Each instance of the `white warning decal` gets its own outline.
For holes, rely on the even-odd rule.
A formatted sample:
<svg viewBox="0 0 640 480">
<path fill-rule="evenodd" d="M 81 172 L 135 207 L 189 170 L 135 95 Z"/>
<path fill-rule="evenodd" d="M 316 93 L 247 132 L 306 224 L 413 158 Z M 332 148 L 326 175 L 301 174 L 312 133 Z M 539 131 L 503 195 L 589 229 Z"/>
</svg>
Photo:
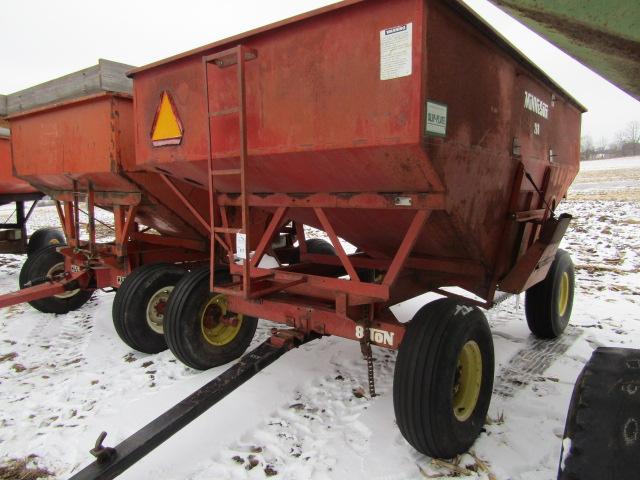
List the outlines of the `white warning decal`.
<svg viewBox="0 0 640 480">
<path fill-rule="evenodd" d="M 238 233 L 236 236 L 236 256 L 240 259 L 246 259 L 247 257 L 246 238 L 246 234 L 242 233 Z"/>
<path fill-rule="evenodd" d="M 380 80 L 388 80 L 408 76 L 412 74 L 412 23 L 410 23 L 386 29 L 380 31 Z"/>
</svg>

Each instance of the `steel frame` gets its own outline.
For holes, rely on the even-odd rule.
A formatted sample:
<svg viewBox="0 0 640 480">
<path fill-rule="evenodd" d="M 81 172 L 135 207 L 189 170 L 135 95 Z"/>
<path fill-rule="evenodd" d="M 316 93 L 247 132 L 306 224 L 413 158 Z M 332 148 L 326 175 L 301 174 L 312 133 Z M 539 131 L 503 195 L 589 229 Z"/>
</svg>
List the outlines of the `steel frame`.
<svg viewBox="0 0 640 480">
<path fill-rule="evenodd" d="M 356 334 L 356 326 L 368 323 L 370 329 L 384 331 L 395 340 L 378 341 L 375 335 L 368 341 L 389 348 L 397 348 L 404 333 L 404 326 L 395 319 L 387 307 L 391 304 L 431 290 L 469 304 L 490 308 L 496 293 L 497 278 L 493 278 L 485 301 L 478 301 L 421 283 L 411 276 L 422 271 L 439 274 L 446 278 L 453 278 L 462 285 L 487 281 L 487 266 L 465 259 L 424 258 L 412 255 L 413 247 L 431 213 L 445 208 L 444 194 L 419 192 L 392 193 L 319 193 L 307 195 L 273 194 L 249 194 L 233 195 L 210 190 L 212 216 L 218 209 L 221 224 L 211 236 L 212 250 L 222 248 L 225 252 L 234 281 L 226 285 L 216 285 L 211 274 L 211 291 L 228 295 L 230 309 L 235 312 L 265 318 L 291 326 L 300 331 L 336 335 L 362 341 Z M 346 254 L 326 213 L 329 208 L 412 210 L 413 219 L 392 259 L 372 251 L 367 254 Z M 528 210 L 518 211 L 518 205 L 526 172 L 520 162 L 514 178 L 508 216 L 505 220 L 503 237 L 505 241 L 513 225 L 532 225 L 521 242 L 528 245 L 536 238 L 539 226 L 553 213 L 545 203 L 545 191 L 551 175 L 550 169 L 545 174 L 545 180 L 535 202 L 532 193 L 527 198 Z M 243 196 L 246 200 L 248 209 L 257 208 L 273 211 L 271 219 L 261 236 L 251 260 L 237 264 L 231 235 L 244 230 L 231 226 L 227 208 L 243 206 Z M 336 256 L 308 253 L 303 225 L 295 222 L 290 229 L 287 213 L 291 208 L 312 210 L 336 251 Z M 295 234 L 299 245 L 301 263 L 273 269 L 259 268 L 259 263 L 269 250 L 274 236 L 281 233 Z M 360 269 L 375 269 L 385 272 L 380 283 L 362 282 Z M 369 320 L 363 321 L 367 311 L 374 312 Z M 346 274 L 350 279 L 336 278 Z M 210 164 L 214 171 L 212 158 Z"/>
<path fill-rule="evenodd" d="M 407 268 L 443 271 L 446 275 L 457 274 L 484 279 L 485 271 L 481 265 L 470 265 L 468 261 L 411 258 L 411 252 L 432 211 L 445 209 L 445 193 L 412 192 L 396 194 L 375 192 L 338 194 L 334 193 L 319 193 L 299 196 L 288 194 L 253 194 L 248 191 L 247 170 L 248 156 L 245 87 L 245 62 L 257 57 L 257 52 L 242 45 L 202 57 L 207 117 L 208 163 L 208 186 L 210 205 L 210 224 L 207 229 L 210 234 L 210 291 L 228 295 L 231 309 L 235 312 L 266 318 L 293 326 L 300 331 L 339 335 L 355 339 L 354 319 L 363 319 L 368 333 L 374 321 L 395 339 L 402 338 L 404 327 L 391 315 L 381 316 L 381 312 L 391 299 L 403 296 L 391 294 L 395 286 L 412 282 L 405 279 Z M 391 209 L 413 210 L 413 218 L 393 258 L 376 255 L 372 258 L 346 254 L 326 213 L 328 208 Z M 261 269 L 258 265 L 270 247 L 273 239 L 289 222 L 286 215 L 290 208 L 310 208 L 335 249 L 336 257 L 308 254 L 303 225 L 295 224 L 293 229 L 299 242 L 300 258 L 307 270 L 301 270 L 298 265 L 273 269 Z M 211 118 L 238 113 L 239 145 L 239 169 L 216 169 L 212 151 Z M 209 67 L 211 63 L 221 69 L 237 65 L 238 105 L 217 111 L 211 111 L 209 92 Z M 274 211 L 271 219 L 258 242 L 251 258 L 250 208 L 260 208 Z M 233 195 L 216 191 L 214 177 L 240 175 L 240 195 Z M 217 285 L 215 279 L 219 256 L 226 257 L 233 280 L 229 285 Z M 358 271 L 362 267 L 380 269 L 386 271 L 381 283 L 363 282 Z M 241 264 L 236 264 L 237 234 L 244 234 L 246 257 Z M 227 210 L 231 207 L 241 207 L 241 227 L 231 227 Z M 393 348 L 400 342 L 376 342 L 375 336 L 369 340 Z M 194 208 L 184 196 L 177 195 L 192 213 Z M 323 275 L 319 267 L 331 268 L 332 276 Z M 178 190 L 168 178 L 162 177 L 170 189 Z M 349 280 L 335 278 L 342 274 L 349 275 Z M 200 216 L 196 216 L 202 225 L 207 222 Z M 236 235 L 236 249 L 233 244 L 231 235 Z M 415 280 L 412 288 L 405 291 L 415 293 Z"/>
<path fill-rule="evenodd" d="M 101 199 L 102 206 L 113 211 L 113 228 L 115 235 L 115 241 L 111 243 L 97 243 L 96 238 L 95 218 L 96 194 L 90 181 L 85 192 L 81 192 L 79 182 L 74 182 L 74 191 L 56 195 L 55 205 L 69 245 L 59 250 L 65 255 L 65 270 L 70 271 L 74 266 L 94 271 L 93 280 L 96 288 L 117 287 L 133 268 L 149 261 L 185 262 L 200 261 L 208 258 L 208 249 L 204 242 L 146 233 L 140 230 L 135 218 L 138 208 L 139 198 L 135 196 L 128 197 L 129 202 L 123 202 L 122 196 L 117 196 L 117 201 L 109 205 L 105 205 L 105 194 Z M 80 203 L 86 196 L 87 208 L 89 241 L 80 240 Z M 97 273 L 99 269 L 106 270 Z"/>
<path fill-rule="evenodd" d="M 140 199 L 140 195 L 105 192 L 95 192 L 92 182 L 87 183 L 86 191 L 81 191 L 80 182 L 74 181 L 72 191 L 57 192 L 53 195 L 57 212 L 67 240 L 67 246 L 58 247 L 58 251 L 64 255 L 66 277 L 43 284 L 29 287 L 14 293 L 0 296 L 0 306 L 6 306 L 48 297 L 61 293 L 67 289 L 70 282 L 78 288 L 89 289 L 119 287 L 126 276 L 135 268 L 145 263 L 164 262 L 182 263 L 191 262 L 203 262 L 209 258 L 208 246 L 204 242 L 161 235 L 150 234 L 140 230 L 135 219 Z M 110 243 L 98 243 L 96 239 L 96 221 L 95 210 L 99 200 L 101 206 L 114 212 L 113 228 L 115 235 L 115 241 Z M 88 229 L 89 240 L 80 240 L 80 202 L 86 198 L 87 205 Z"/>
</svg>

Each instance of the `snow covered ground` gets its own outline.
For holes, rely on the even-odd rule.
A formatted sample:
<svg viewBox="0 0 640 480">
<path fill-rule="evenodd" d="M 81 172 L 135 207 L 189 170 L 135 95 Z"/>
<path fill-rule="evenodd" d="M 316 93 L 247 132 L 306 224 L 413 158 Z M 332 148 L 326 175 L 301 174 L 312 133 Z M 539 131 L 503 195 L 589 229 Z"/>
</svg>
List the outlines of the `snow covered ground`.
<svg viewBox="0 0 640 480">
<path fill-rule="evenodd" d="M 571 326 L 564 337 L 552 343 L 537 341 L 528 332 L 522 304 L 513 298 L 487 313 L 494 335 L 496 358 L 495 391 L 485 429 L 471 452 L 487 466 L 484 470 L 470 454 L 460 459 L 467 472 L 437 466 L 406 444 L 393 421 L 392 384 L 395 353 L 375 349 L 377 398 L 355 396 L 353 391 L 367 386 L 366 366 L 356 343 L 332 337 L 317 340 L 287 354 L 119 477 L 125 479 L 356 479 L 491 478 L 521 480 L 555 479 L 566 412 L 574 381 L 595 347 L 602 345 L 640 348 L 640 182 L 636 179 L 614 187 L 606 182 L 629 181 L 629 175 L 640 175 L 640 158 L 613 169 L 600 168 L 600 162 L 588 162 L 561 209 L 576 216 L 562 246 L 575 258 L 577 287 Z M 92 300 L 79 311 L 62 316 L 40 314 L 26 304 L 0 310 L 0 465 L 35 454 L 29 461 L 52 472 L 52 478 L 66 478 L 92 459 L 88 452 L 101 430 L 109 432 L 105 444 L 113 446 L 225 369 L 197 372 L 178 363 L 169 351 L 151 356 L 130 351 L 118 338 L 111 324 L 112 293 L 97 292 Z M 0 256 L 0 293 L 15 289 L 23 256 Z M 399 319 L 406 322 L 428 298 L 424 296 L 394 308 Z M 38 208 L 31 228 L 56 223 L 53 208 Z M 271 324 L 262 323 L 253 344 L 266 340 Z"/>
</svg>

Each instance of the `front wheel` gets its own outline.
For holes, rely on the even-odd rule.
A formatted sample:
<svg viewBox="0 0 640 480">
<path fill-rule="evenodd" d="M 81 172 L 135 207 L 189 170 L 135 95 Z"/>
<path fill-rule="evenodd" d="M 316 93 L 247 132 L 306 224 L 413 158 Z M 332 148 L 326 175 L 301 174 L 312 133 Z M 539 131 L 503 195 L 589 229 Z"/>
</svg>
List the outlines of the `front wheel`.
<svg viewBox="0 0 640 480">
<path fill-rule="evenodd" d="M 28 256 L 19 274 L 19 283 L 21 289 L 48 281 L 65 272 L 64 256 L 57 251 L 57 247 L 52 245 L 44 248 L 32 255 Z M 44 313 L 49 313 L 64 314 L 77 309 L 84 305 L 92 296 L 93 290 L 74 289 L 51 297 L 30 301 L 29 304 L 36 309 Z"/>
<path fill-rule="evenodd" d="M 141 266 L 128 275 L 115 294 L 112 309 L 112 316 L 115 329 L 120 338 L 132 349 L 145 353 L 157 353 L 167 349 L 167 345 L 164 336 L 163 324 L 167 301 L 172 290 L 185 272 L 183 268 L 167 263 L 158 263 Z"/>
<path fill-rule="evenodd" d="M 537 337 L 549 339 L 559 337 L 568 325 L 572 310 L 575 280 L 574 273 L 574 266 L 569 253 L 565 250 L 559 249 L 545 279 L 527 290 L 525 296 L 525 314 L 530 331 Z"/>
<path fill-rule="evenodd" d="M 225 364 L 240 357 L 247 349 L 255 333 L 258 321 L 256 318 L 234 313 L 228 310 L 228 303 L 225 295 L 211 293 L 209 289 L 209 267 L 203 267 L 187 274 L 178 283 L 170 294 L 164 319 L 165 337 L 168 346 L 178 360 L 195 369 L 204 370 Z M 228 272 L 216 272 L 216 283 L 230 282 Z"/>
<path fill-rule="evenodd" d="M 484 424 L 491 398 L 493 382 L 494 360 L 492 336 L 484 314 L 478 308 L 458 304 L 454 300 L 445 298 L 434 301 L 421 308 L 408 325 L 398 353 L 394 375 L 393 397 L 395 414 L 398 426 L 405 439 L 418 451 L 432 457 L 451 458 L 468 450 L 479 435 Z"/>
</svg>

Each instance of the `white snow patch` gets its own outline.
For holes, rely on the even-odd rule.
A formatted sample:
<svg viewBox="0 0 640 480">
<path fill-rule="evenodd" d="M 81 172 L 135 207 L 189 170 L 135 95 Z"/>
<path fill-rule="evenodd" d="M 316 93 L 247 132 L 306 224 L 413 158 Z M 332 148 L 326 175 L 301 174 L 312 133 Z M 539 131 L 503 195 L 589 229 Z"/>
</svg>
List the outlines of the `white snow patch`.
<svg viewBox="0 0 640 480">
<path fill-rule="evenodd" d="M 561 470 L 565 470 L 565 463 L 571 452 L 571 446 L 572 442 L 570 438 L 567 437 L 563 439 L 562 444 L 562 450 L 561 467 L 560 465 Z"/>
</svg>

